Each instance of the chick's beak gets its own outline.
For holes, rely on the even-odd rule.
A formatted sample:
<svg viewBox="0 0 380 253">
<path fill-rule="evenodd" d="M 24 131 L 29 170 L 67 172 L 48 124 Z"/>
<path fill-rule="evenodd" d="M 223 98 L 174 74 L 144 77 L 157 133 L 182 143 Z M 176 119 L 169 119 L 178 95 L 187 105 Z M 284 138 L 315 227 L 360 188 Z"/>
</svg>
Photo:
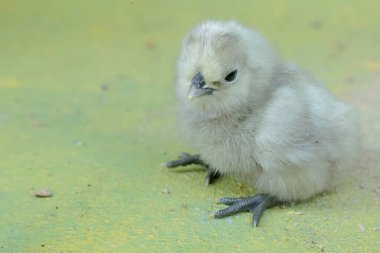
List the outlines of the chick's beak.
<svg viewBox="0 0 380 253">
<path fill-rule="evenodd" d="M 188 94 L 188 99 L 191 99 L 202 96 L 203 95 L 211 95 L 214 90 L 214 89 L 206 87 L 205 88 L 206 82 L 205 84 L 204 78 L 200 72 L 198 72 L 193 78 L 191 82 L 191 85 Z"/>
</svg>

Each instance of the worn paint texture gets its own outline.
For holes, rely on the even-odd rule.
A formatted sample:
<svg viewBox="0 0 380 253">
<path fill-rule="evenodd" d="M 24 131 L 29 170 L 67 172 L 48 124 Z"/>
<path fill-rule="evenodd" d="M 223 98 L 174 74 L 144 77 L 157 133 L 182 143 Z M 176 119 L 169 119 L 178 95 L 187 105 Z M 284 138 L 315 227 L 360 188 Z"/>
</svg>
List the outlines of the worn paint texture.
<svg viewBox="0 0 380 253">
<path fill-rule="evenodd" d="M 354 1 L 168 1 L 52 1 L 2 1 L 0 8 L 0 252 L 379 252 L 380 242 L 380 2 L 372 0 Z M 204 187 L 204 172 L 198 167 L 171 171 L 159 166 L 161 162 L 175 157 L 182 151 L 194 151 L 179 138 L 176 125 L 174 92 L 175 62 L 182 36 L 195 24 L 207 18 L 236 19 L 264 34 L 286 59 L 301 65 L 324 82 L 336 96 L 356 106 L 361 118 L 362 148 L 359 165 L 355 167 L 349 180 L 335 192 L 316 197 L 306 202 L 267 210 L 258 229 L 251 226 L 251 214 L 244 213 L 222 220 L 209 219 L 209 214 L 220 207 L 214 201 L 217 197 L 247 195 L 255 192 L 226 176 L 210 187 Z M 47 188 L 55 193 L 51 198 L 35 198 L 34 191 Z"/>
</svg>

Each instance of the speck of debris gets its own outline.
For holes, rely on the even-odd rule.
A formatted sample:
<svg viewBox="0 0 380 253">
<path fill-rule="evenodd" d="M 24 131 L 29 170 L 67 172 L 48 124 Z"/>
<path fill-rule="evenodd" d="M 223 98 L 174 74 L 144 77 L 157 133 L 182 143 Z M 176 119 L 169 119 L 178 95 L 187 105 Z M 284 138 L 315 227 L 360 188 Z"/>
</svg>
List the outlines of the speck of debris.
<svg viewBox="0 0 380 253">
<path fill-rule="evenodd" d="M 177 209 L 173 208 L 170 208 L 169 207 L 168 212 L 173 212 Z"/>
<path fill-rule="evenodd" d="M 312 241 L 311 242 L 312 244 L 320 249 L 321 252 L 324 252 L 324 246 L 321 244 L 317 244 L 316 242 Z"/>
<path fill-rule="evenodd" d="M 45 245 L 43 244 L 41 244 L 41 247 L 45 247 Z"/>
<path fill-rule="evenodd" d="M 338 42 L 335 47 L 336 47 L 336 51 L 338 51 L 340 53 L 344 51 L 345 51 L 346 47 L 347 49 L 347 44 L 343 42 Z"/>
<path fill-rule="evenodd" d="M 31 125 L 32 128 L 42 128 L 47 126 L 46 123 L 42 122 L 33 122 Z"/>
<path fill-rule="evenodd" d="M 110 87 L 111 86 L 107 83 L 103 83 L 105 84 L 102 84 L 100 88 L 101 88 L 102 91 L 108 91 Z"/>
<path fill-rule="evenodd" d="M 155 41 L 151 40 L 147 40 L 149 41 L 146 41 L 145 46 L 147 49 L 151 49 L 151 50 L 156 48 L 157 45 Z"/>
<path fill-rule="evenodd" d="M 367 229 L 361 224 L 358 224 L 359 229 L 362 233 L 363 232 Z"/>
<path fill-rule="evenodd" d="M 315 20 L 311 23 L 311 27 L 316 30 L 318 30 L 322 28 L 323 24 L 320 20 Z"/>
<path fill-rule="evenodd" d="M 53 196 L 53 192 L 51 190 L 47 189 L 41 189 L 36 191 L 35 191 L 34 195 L 37 197 L 41 198 L 45 198 L 52 197 Z"/>
<path fill-rule="evenodd" d="M 299 211 L 298 211 L 294 213 L 298 215 L 303 215 L 303 212 Z"/>
<path fill-rule="evenodd" d="M 354 77 L 348 77 L 344 79 L 344 83 L 345 82 L 349 84 L 355 83 L 355 81 L 356 81 Z"/>
<path fill-rule="evenodd" d="M 57 205 L 55 208 L 55 209 L 59 209 Z"/>
<path fill-rule="evenodd" d="M 171 191 L 169 189 L 165 188 L 161 191 L 161 193 L 166 194 L 171 194 Z"/>
<path fill-rule="evenodd" d="M 89 187 L 93 186 L 91 184 L 87 184 L 88 188 Z"/>
</svg>

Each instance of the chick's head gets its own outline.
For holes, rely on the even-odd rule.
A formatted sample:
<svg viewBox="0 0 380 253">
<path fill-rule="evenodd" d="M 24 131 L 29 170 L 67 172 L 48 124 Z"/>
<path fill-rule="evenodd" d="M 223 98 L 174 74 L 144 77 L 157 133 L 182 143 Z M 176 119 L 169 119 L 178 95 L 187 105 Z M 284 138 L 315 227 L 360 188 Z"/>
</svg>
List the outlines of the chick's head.
<svg viewBox="0 0 380 253">
<path fill-rule="evenodd" d="M 210 113 L 214 115 L 225 114 L 231 113 L 248 104 L 254 104 L 255 98 L 258 102 L 261 96 L 270 88 L 270 80 L 274 69 L 278 61 L 267 42 L 257 33 L 250 30 L 232 21 L 227 22 L 211 21 L 207 21 L 195 27 L 185 38 L 183 42 L 182 49 L 177 66 L 177 94 L 181 104 L 185 105 L 188 109 L 199 112 Z"/>
</svg>

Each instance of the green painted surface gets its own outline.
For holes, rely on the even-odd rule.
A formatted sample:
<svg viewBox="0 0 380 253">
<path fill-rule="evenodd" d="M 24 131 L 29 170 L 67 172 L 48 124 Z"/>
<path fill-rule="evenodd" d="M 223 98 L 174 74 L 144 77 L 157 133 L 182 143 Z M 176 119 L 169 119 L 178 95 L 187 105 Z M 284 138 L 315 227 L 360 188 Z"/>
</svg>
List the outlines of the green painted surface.
<svg viewBox="0 0 380 253">
<path fill-rule="evenodd" d="M 379 1 L 188 1 L 2 1 L 0 8 L 0 252 L 321 252 L 380 252 L 380 232 L 373 229 L 380 227 L 380 28 Z M 195 24 L 207 18 L 233 18 L 259 30 L 277 47 L 284 57 L 305 67 L 326 83 L 337 96 L 355 105 L 361 113 L 363 140 L 361 162 L 353 172 L 354 178 L 336 192 L 314 198 L 308 202 L 282 208 L 277 207 L 267 211 L 257 229 L 252 228 L 250 215 L 246 213 L 222 220 L 210 219 L 207 215 L 220 207 L 213 202 L 217 197 L 245 195 L 254 192 L 228 177 L 207 188 L 203 183 L 204 172 L 195 167 L 173 172 L 158 166 L 161 162 L 175 157 L 179 152 L 192 150 L 178 137 L 175 120 L 175 101 L 173 87 L 175 61 L 182 36 Z M 33 196 L 34 190 L 47 187 L 55 192 L 52 198 L 40 199 Z"/>
</svg>

